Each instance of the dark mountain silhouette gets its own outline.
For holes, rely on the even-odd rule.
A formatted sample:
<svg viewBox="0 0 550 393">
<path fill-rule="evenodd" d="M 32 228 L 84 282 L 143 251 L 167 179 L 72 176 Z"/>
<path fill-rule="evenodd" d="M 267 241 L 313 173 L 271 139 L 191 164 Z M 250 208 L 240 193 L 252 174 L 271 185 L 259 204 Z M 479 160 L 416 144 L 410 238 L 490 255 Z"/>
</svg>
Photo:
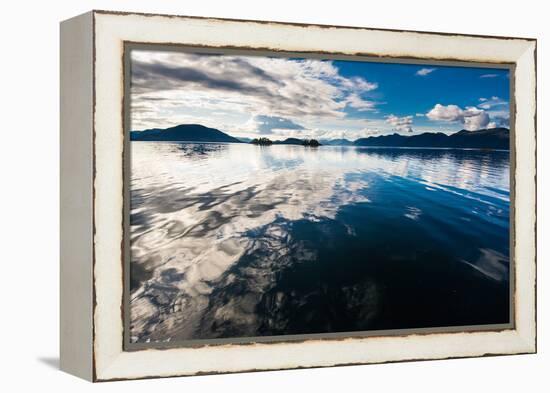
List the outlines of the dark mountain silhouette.
<svg viewBox="0 0 550 393">
<path fill-rule="evenodd" d="M 475 131 L 462 130 L 450 135 L 442 133 L 432 133 L 428 132 L 417 135 L 407 136 L 395 133 L 390 135 L 376 136 L 358 139 L 354 142 L 344 139 L 323 140 L 319 141 L 321 145 L 344 146 L 352 145 L 359 146 L 400 147 L 469 148 L 494 149 L 509 149 L 509 130 L 505 128 L 494 128 Z M 242 143 L 250 139 L 246 138 L 238 139 L 216 129 L 197 124 L 183 124 L 165 129 L 154 128 L 141 131 L 132 131 L 129 138 L 133 141 L 176 141 L 199 142 L 221 142 Z M 288 138 L 281 141 L 272 141 L 277 145 L 302 145 L 307 144 L 307 140 L 296 138 Z"/>
<path fill-rule="evenodd" d="M 279 141 L 273 141 L 273 144 L 277 144 L 294 145 L 301 145 L 303 144 L 303 140 L 296 138 L 287 138 L 287 139 Z"/>
<path fill-rule="evenodd" d="M 484 129 L 476 131 L 472 131 L 462 130 L 456 133 L 449 135 L 442 133 L 426 133 L 410 136 L 406 136 L 395 133 L 391 135 L 367 137 L 356 140 L 353 145 L 360 146 L 404 147 L 418 147 L 469 148 L 496 149 L 509 149 L 509 130 L 505 128 L 495 128 L 491 129 Z"/>
<path fill-rule="evenodd" d="M 350 146 L 354 144 L 354 142 L 347 139 L 329 139 L 331 140 L 324 139 L 320 139 L 322 140 L 318 141 L 324 145 L 337 146 Z"/>
<path fill-rule="evenodd" d="M 142 131 L 132 131 L 129 138 L 133 141 L 182 141 L 205 142 L 225 142 L 242 143 L 241 141 L 223 132 L 216 129 L 207 127 L 197 124 L 184 124 L 164 129 L 150 129 Z"/>
</svg>

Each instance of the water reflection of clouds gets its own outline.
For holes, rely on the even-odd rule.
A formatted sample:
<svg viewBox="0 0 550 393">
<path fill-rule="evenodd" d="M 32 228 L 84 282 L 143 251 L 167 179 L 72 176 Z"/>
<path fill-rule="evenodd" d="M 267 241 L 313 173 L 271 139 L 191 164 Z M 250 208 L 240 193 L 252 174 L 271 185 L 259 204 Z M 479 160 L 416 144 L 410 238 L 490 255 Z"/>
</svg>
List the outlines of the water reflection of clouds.
<svg viewBox="0 0 550 393">
<path fill-rule="evenodd" d="M 137 275 L 131 297 L 131 331 L 133 340 L 160 340 L 170 336 L 180 339 L 195 338 L 206 319 L 216 326 L 216 321 L 233 320 L 242 325 L 241 331 L 259 328 L 252 309 L 259 305 L 261 294 L 268 290 L 275 274 L 298 256 L 304 261 L 314 258 L 315 250 L 290 240 L 285 223 L 304 219 L 312 221 L 335 218 L 340 208 L 349 204 L 370 202 L 369 185 L 374 176 L 420 179 L 428 187 L 446 189 L 450 186 L 506 199 L 508 183 L 505 163 L 494 159 L 481 160 L 451 152 L 422 151 L 418 152 L 325 147 L 312 151 L 301 146 L 271 146 L 266 148 L 248 145 L 145 143 L 132 143 L 132 203 L 131 220 L 132 274 Z M 270 250 L 247 276 L 247 292 L 235 300 L 218 301 L 218 308 L 209 306 L 220 294 L 214 293 L 216 289 L 237 284 L 231 266 L 245 255 L 263 249 Z M 274 294 L 270 304 L 262 304 L 266 309 L 276 304 L 300 301 L 287 294 Z M 406 217 L 417 221 L 422 211 L 410 205 L 405 212 Z M 475 263 L 481 270 L 492 272 L 490 258 Z M 347 234 L 354 235 L 356 230 L 347 224 Z M 372 282 L 366 290 L 370 294 L 375 286 Z M 262 229 L 261 236 L 250 234 Z"/>
<path fill-rule="evenodd" d="M 355 191 L 367 186 L 361 179 L 346 180 L 342 171 L 304 169 L 304 155 L 289 149 L 291 154 L 284 157 L 264 155 L 250 157 L 240 154 L 232 154 L 231 148 L 217 149 L 188 146 L 179 149 L 184 155 L 172 154 L 174 146 L 169 144 L 158 146 L 139 144 L 134 153 L 132 196 L 134 201 L 132 215 L 132 247 L 132 260 L 153 274 L 132 296 L 133 331 L 160 332 L 174 324 L 170 317 L 158 314 L 163 304 L 171 306 L 163 312 L 170 314 L 176 303 L 188 297 L 195 297 L 192 301 L 197 307 L 205 305 L 196 299 L 209 294 L 212 289 L 207 283 L 217 281 L 234 262 L 253 246 L 247 232 L 266 225 L 278 219 L 292 221 L 304 218 L 314 220 L 324 217 L 334 218 L 339 207 L 348 203 L 369 201 Z M 171 287 L 171 291 L 166 290 L 166 280 L 162 273 L 168 270 L 178 277 Z M 152 148 L 149 154 L 156 155 L 160 148 L 162 160 L 152 160 L 140 150 Z M 210 153 L 208 168 L 204 167 L 203 155 Z M 155 294 L 160 288 L 164 291 L 163 302 Z M 217 158 L 221 150 L 226 155 L 222 162 Z M 138 321 L 158 321 L 146 326 Z M 171 186 L 158 187 L 158 181 Z M 190 305 L 186 305 L 186 313 L 190 313 Z"/>
</svg>

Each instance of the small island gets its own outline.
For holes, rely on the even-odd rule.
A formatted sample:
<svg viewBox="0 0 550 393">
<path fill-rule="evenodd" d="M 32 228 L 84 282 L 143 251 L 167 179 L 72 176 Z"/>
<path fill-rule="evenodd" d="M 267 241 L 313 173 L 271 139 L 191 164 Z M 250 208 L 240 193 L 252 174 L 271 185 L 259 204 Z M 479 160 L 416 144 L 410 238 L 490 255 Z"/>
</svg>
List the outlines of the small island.
<svg viewBox="0 0 550 393">
<path fill-rule="evenodd" d="M 304 140 L 303 140 L 302 144 L 305 146 L 313 147 L 317 147 L 321 145 L 321 143 L 315 139 L 306 139 Z"/>
<path fill-rule="evenodd" d="M 307 139 L 287 138 L 286 140 L 278 141 L 273 141 L 265 137 L 255 138 L 249 142 L 255 145 L 263 145 L 263 146 L 275 144 L 295 145 L 299 145 L 311 147 L 317 147 L 322 145 L 318 140 L 314 139 Z"/>
<path fill-rule="evenodd" d="M 250 142 L 251 144 L 260 145 L 272 145 L 273 143 L 270 139 L 265 137 L 260 137 L 262 138 L 255 138 Z"/>
</svg>

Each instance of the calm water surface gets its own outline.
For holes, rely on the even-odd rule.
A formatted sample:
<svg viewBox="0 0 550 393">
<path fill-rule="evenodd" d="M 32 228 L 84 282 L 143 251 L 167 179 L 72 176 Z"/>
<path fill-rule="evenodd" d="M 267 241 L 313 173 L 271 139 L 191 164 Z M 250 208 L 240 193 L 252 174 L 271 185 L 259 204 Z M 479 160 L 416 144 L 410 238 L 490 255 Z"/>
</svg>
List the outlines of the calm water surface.
<svg viewBox="0 0 550 393">
<path fill-rule="evenodd" d="M 269 146 L 264 147 L 245 144 L 209 144 L 132 142 L 131 195 L 130 333 L 132 342 L 162 342 L 191 339 L 240 337 L 504 323 L 509 319 L 509 153 L 496 151 L 335 147 Z"/>
</svg>

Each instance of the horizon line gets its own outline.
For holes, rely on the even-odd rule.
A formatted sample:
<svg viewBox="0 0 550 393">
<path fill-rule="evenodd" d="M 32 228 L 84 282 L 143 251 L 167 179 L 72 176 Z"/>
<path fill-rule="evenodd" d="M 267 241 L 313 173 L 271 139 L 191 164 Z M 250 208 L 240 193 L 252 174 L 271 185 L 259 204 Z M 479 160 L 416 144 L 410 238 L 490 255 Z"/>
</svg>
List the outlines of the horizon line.
<svg viewBox="0 0 550 393">
<path fill-rule="evenodd" d="M 470 132 L 477 132 L 487 130 L 492 130 L 501 129 L 510 131 L 509 127 L 482 128 L 475 130 L 469 130 L 463 129 L 456 131 L 426 131 L 412 135 L 402 134 L 395 131 L 391 133 L 372 135 L 357 138 L 353 140 L 345 137 L 330 138 L 308 137 L 301 137 L 293 136 L 281 137 L 281 139 L 270 138 L 264 134 L 260 134 L 254 137 L 241 137 L 232 135 L 225 131 L 223 131 L 217 128 L 211 127 L 198 123 L 183 123 L 163 128 L 154 127 L 141 130 L 130 130 L 129 133 L 136 132 L 138 133 L 146 131 L 155 130 L 164 131 L 168 129 L 183 126 L 197 126 L 219 131 L 233 138 L 237 139 L 242 138 L 251 140 L 261 138 L 267 138 L 274 141 L 283 141 L 289 139 L 297 139 L 301 140 L 312 139 L 329 141 L 340 140 L 346 140 L 351 142 L 355 142 L 361 139 L 375 138 L 379 137 L 396 135 L 408 138 L 425 134 L 442 134 L 449 136 L 465 131 Z"/>
</svg>

